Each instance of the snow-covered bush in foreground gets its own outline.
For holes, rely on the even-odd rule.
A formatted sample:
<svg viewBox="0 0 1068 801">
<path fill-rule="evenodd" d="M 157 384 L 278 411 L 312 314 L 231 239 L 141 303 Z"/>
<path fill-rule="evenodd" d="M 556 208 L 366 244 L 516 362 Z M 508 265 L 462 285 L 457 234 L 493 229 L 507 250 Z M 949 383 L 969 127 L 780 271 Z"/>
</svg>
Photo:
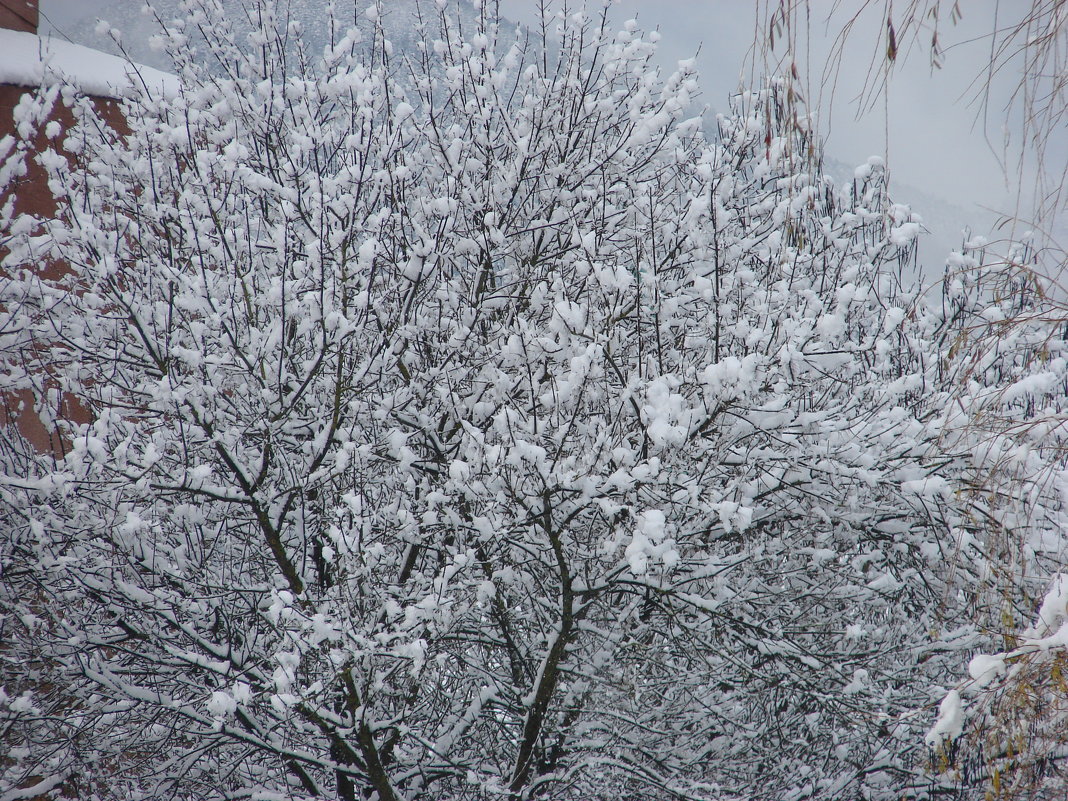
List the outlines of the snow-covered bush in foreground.
<svg viewBox="0 0 1068 801">
<path fill-rule="evenodd" d="M 1010 246 L 1004 260 L 990 259 L 983 248 L 966 249 L 950 258 L 945 297 L 955 323 L 949 353 L 953 358 L 957 388 L 946 406 L 946 442 L 970 456 L 960 484 L 961 521 L 956 532 L 963 560 L 982 567 L 972 583 L 976 619 L 999 638 L 986 646 L 999 652 L 981 653 L 960 665 L 971 678 L 948 692 L 926 740 L 932 749 L 931 766 L 948 787 L 970 789 L 976 797 L 1020 799 L 1060 798 L 1068 791 L 1068 741 L 1065 736 L 1068 686 L 1063 675 L 1066 669 L 1068 578 L 1063 574 L 1068 530 L 1064 514 L 1068 497 L 1068 357 L 1063 296 L 1051 291 L 1033 269 L 1035 254 L 1027 242 Z"/>
<path fill-rule="evenodd" d="M 952 484 L 959 461 L 939 440 L 942 315 L 920 311 L 893 278 L 918 229 L 906 208 L 887 203 L 877 162 L 846 195 L 823 177 L 788 83 L 740 96 L 711 143 L 691 110 L 697 85 L 689 64 L 665 79 L 651 65 L 652 41 L 633 26 L 613 35 L 599 19 L 561 15 L 543 42 L 504 37 L 488 19 L 463 34 L 444 11 L 417 52 L 402 58 L 384 39 L 338 34 L 324 54 L 304 53 L 265 7 L 250 41 L 238 41 L 211 3 L 190 3 L 194 15 L 168 33 L 185 89 L 173 101 L 141 95 L 125 104 L 128 131 L 112 131 L 86 102 L 65 93 L 80 123 L 55 142 L 71 155 L 42 154 L 63 208 L 38 229 L 11 220 L 0 342 L 3 376 L 13 386 L 73 394 L 93 413 L 88 426 L 61 421 L 71 451 L 59 462 L 12 450 L 1 490 L 4 736 L 12 744 L 0 789 L 42 780 L 84 798 L 807 798 L 896 798 L 924 792 L 922 721 L 912 714 L 975 638 L 968 614 L 970 566 L 954 563 Z M 51 282 L 34 274 L 41 259 L 61 259 L 71 271 Z"/>
<path fill-rule="evenodd" d="M 938 718 L 925 739 L 934 750 L 937 769 L 951 782 L 981 786 L 998 799 L 1049 798 L 1061 796 L 1068 787 L 1064 764 L 1068 754 L 1068 627 L 1068 574 L 1055 575 L 1032 626 L 1012 637 L 1015 647 L 995 654 L 976 654 L 967 665 L 970 680 L 960 688 L 951 690 L 940 705 Z"/>
</svg>

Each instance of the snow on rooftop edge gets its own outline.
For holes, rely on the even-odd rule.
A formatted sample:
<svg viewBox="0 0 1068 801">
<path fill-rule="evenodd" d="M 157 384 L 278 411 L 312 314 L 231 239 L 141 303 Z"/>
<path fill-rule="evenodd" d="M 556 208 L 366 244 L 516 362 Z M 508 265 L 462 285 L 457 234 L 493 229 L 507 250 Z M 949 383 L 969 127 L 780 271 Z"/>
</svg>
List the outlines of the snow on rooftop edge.
<svg viewBox="0 0 1068 801">
<path fill-rule="evenodd" d="M 176 76 L 80 45 L 9 29 L 0 29 L 0 83 L 31 87 L 35 87 L 57 79 L 69 83 L 85 94 L 103 97 L 119 97 L 130 87 L 143 82 L 152 91 L 162 91 L 168 95 L 177 93 L 179 85 Z"/>
</svg>

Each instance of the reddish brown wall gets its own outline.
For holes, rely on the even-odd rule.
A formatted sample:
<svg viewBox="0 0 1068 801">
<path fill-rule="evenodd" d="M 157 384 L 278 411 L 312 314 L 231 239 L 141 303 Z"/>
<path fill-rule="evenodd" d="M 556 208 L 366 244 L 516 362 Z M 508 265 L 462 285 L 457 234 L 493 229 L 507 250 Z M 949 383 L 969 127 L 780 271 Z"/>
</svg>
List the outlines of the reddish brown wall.
<svg viewBox="0 0 1068 801">
<path fill-rule="evenodd" d="M 0 28 L 6 28 L 26 32 L 37 33 L 39 18 L 38 0 L 0 0 Z"/>
<path fill-rule="evenodd" d="M 14 190 L 15 196 L 15 205 L 17 213 L 33 213 L 51 216 L 55 210 L 55 202 L 47 186 L 44 170 L 32 160 L 27 165 L 29 170 L 26 175 L 16 181 L 13 188 L 3 192 L 0 196 L 6 200 Z M 34 91 L 25 87 L 9 85 L 0 85 L 0 138 L 9 135 L 16 136 L 13 114 L 15 107 L 26 93 Z M 40 150 L 50 145 L 43 133 L 39 131 L 34 143 L 36 149 Z"/>
<path fill-rule="evenodd" d="M 13 392 L 0 392 L 0 429 L 13 425 L 38 451 L 62 457 L 68 446 L 54 429 L 46 427 L 34 410 L 34 397 L 29 391 Z M 14 208 L 16 213 L 50 217 L 55 215 L 57 208 L 55 200 L 48 186 L 45 170 L 31 157 L 26 161 L 27 173 L 14 181 L 10 187 L 0 191 L 0 206 L 14 193 Z M 34 89 L 18 86 L 0 84 L 0 139 L 9 135 L 16 136 L 13 112 L 23 95 Z M 52 411 L 53 417 L 79 423 L 89 422 L 92 416 L 75 398 L 66 395 Z M 95 97 L 98 108 L 108 122 L 122 130 L 122 119 L 113 100 Z M 67 266 L 60 263 L 46 263 L 38 266 L 37 274 L 46 280 L 54 280 L 67 271 Z M 49 140 L 40 129 L 33 143 L 35 151 L 58 147 L 63 139 Z M 65 126 L 73 121 L 69 111 L 58 105 L 52 118 Z M 6 269 L 0 265 L 0 286 L 6 277 Z M 0 244 L 0 260 L 6 253 L 6 249 Z"/>
<path fill-rule="evenodd" d="M 5 200 L 13 191 L 15 195 L 15 208 L 17 213 L 29 213 L 52 216 L 56 209 L 55 201 L 47 185 L 47 178 L 44 169 L 31 158 L 27 164 L 28 170 L 25 176 L 16 180 L 12 187 L 6 191 L 0 191 L 0 200 Z M 12 85 L 0 84 L 0 139 L 8 135 L 16 136 L 14 120 L 14 109 L 25 94 L 35 90 L 31 88 Z M 108 98 L 93 97 L 97 109 L 110 125 L 123 132 L 128 131 L 115 101 Z M 35 151 L 58 147 L 63 137 L 49 140 L 40 129 L 32 143 Z M 74 123 L 71 113 L 58 103 L 52 117 L 65 127 Z"/>
</svg>

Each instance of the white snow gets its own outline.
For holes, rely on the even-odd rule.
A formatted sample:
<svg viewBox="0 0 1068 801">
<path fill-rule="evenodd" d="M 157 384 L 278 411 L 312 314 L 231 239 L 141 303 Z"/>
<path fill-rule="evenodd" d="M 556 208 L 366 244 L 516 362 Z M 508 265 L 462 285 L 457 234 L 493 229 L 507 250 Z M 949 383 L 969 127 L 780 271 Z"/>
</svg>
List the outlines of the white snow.
<svg viewBox="0 0 1068 801">
<path fill-rule="evenodd" d="M 1060 627 L 1068 618 L 1068 574 L 1057 574 L 1052 578 L 1050 586 L 1039 610 L 1038 617 L 1032 629 L 1032 634 L 1042 634 L 1054 631 Z"/>
<path fill-rule="evenodd" d="M 938 718 L 935 724 L 925 737 L 925 741 L 932 747 L 937 747 L 947 740 L 951 740 L 960 736 L 963 730 L 963 714 L 960 693 L 956 690 L 951 690 L 940 704 Z"/>
<path fill-rule="evenodd" d="M 236 711 L 238 704 L 234 697 L 230 694 L 224 691 L 214 691 L 206 704 L 208 711 L 213 717 L 222 718 L 227 717 Z"/>
<path fill-rule="evenodd" d="M 969 674 L 979 687 L 983 687 L 1002 675 L 1006 672 L 1005 654 L 994 655 L 978 654 L 970 660 L 968 667 Z"/>
<path fill-rule="evenodd" d="M 1057 648 L 1068 649 L 1068 621 L 1060 626 L 1053 634 L 1042 638 L 1024 640 L 1024 646 L 1033 647 L 1045 651 Z"/>
<path fill-rule="evenodd" d="M 85 94 L 113 98 L 120 97 L 133 87 L 144 85 L 151 93 L 162 92 L 167 95 L 178 94 L 179 80 L 173 75 L 86 47 L 24 32 L 0 28 L 0 83 L 34 87 L 59 81 L 69 83 Z"/>
</svg>

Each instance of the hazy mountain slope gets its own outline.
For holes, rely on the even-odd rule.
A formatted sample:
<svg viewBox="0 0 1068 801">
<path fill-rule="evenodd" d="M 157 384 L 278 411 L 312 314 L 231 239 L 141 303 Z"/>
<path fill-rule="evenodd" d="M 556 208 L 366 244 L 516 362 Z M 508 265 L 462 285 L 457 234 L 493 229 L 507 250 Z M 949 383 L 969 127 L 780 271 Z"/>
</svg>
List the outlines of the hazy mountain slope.
<svg viewBox="0 0 1068 801">
<path fill-rule="evenodd" d="M 52 25 L 44 25 L 42 31 L 110 53 L 124 53 L 136 62 L 164 69 L 170 65 L 167 55 L 151 47 L 151 38 L 159 32 L 160 20 L 166 22 L 180 15 L 179 0 L 148 0 L 153 12 L 143 12 L 144 3 L 139 0 L 112 0 L 98 13 L 89 13 L 61 20 L 51 20 Z M 387 5 L 382 24 L 396 51 L 413 51 L 417 39 L 420 14 L 425 19 L 428 12 L 436 14 L 436 6 L 423 0 L 392 0 Z M 282 21 L 298 23 L 309 53 L 319 53 L 329 40 L 328 18 L 325 12 L 326 0 L 282 0 L 276 4 Z M 343 28 L 353 25 L 366 33 L 372 32 L 373 24 L 366 12 L 367 2 L 337 2 L 338 22 Z M 237 33 L 252 31 L 252 23 L 242 3 L 233 0 L 226 5 L 236 23 Z M 452 5 L 460 12 L 461 24 L 475 20 L 475 9 L 465 0 L 452 0 Z M 119 43 L 109 32 L 109 28 L 119 32 Z M 99 20 L 105 21 L 107 26 L 99 25 Z"/>
<path fill-rule="evenodd" d="M 919 241 L 919 262 L 923 273 L 931 279 L 941 278 L 945 260 L 951 251 L 960 250 L 968 228 L 975 233 L 986 233 L 995 222 L 993 214 L 977 215 L 954 203 L 908 184 L 894 180 L 892 166 L 890 192 L 895 201 L 906 204 L 922 218 L 926 234 Z M 830 156 L 825 156 L 823 165 L 826 172 L 840 185 L 848 184 L 854 180 L 855 167 Z"/>
<path fill-rule="evenodd" d="M 63 20 L 51 20 L 50 33 L 103 51 L 117 54 L 121 51 L 138 63 L 163 69 L 170 65 L 167 55 L 151 47 L 151 39 L 159 30 L 159 20 L 173 19 L 179 12 L 179 0 L 151 0 L 154 14 L 143 13 L 141 0 L 110 0 L 98 17 L 109 23 L 107 27 L 98 25 L 97 15 L 88 13 Z M 944 261 L 949 252 L 960 248 L 966 228 L 985 233 L 995 222 L 993 213 L 982 219 L 958 205 L 912 186 L 892 180 L 891 191 L 896 200 L 907 204 L 922 217 L 928 233 L 921 239 L 919 259 L 923 272 L 933 279 L 941 276 Z M 434 4 L 419 0 L 390 0 L 383 21 L 387 34 L 398 52 L 413 52 L 418 38 L 419 10 L 434 9 Z M 329 39 L 324 0 L 283 0 L 277 7 L 292 21 L 299 23 L 311 54 L 319 52 Z M 366 2 L 337 2 L 341 24 L 351 23 L 370 34 L 372 23 L 365 12 Z M 827 155 L 823 167 L 841 186 L 853 181 L 854 166 Z M 464 23 L 474 21 L 474 7 L 466 0 L 452 0 Z M 240 20 L 245 13 L 238 2 L 233 2 L 236 18 Z M 119 31 L 121 46 L 109 35 L 107 28 Z M 719 98 L 709 98 L 714 106 L 721 105 Z M 237 28 L 251 31 L 251 25 L 247 23 Z M 340 13 L 350 5 L 352 10 Z M 715 117 L 709 111 L 709 121 Z"/>
</svg>

